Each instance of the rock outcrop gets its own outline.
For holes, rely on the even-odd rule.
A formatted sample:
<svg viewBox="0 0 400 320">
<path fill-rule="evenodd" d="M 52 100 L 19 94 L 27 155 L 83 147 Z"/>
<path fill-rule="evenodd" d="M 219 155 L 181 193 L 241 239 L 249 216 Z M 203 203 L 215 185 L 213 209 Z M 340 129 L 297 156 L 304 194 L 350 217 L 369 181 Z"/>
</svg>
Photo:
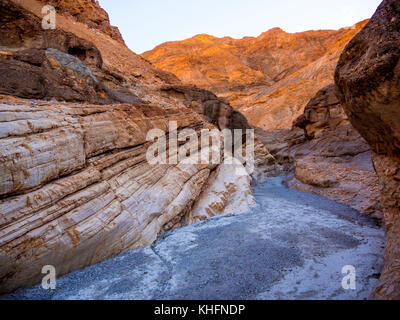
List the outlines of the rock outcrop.
<svg viewBox="0 0 400 320">
<path fill-rule="evenodd" d="M 337 31 L 332 30 L 312 31 L 290 34 L 278 28 L 272 29 L 255 38 L 251 37 L 246 37 L 242 39 L 233 39 L 229 37 L 219 38 L 207 35 L 199 35 L 183 41 L 167 42 L 141 55 L 156 66 L 162 69 L 173 73 L 186 84 L 193 84 L 214 92 L 220 97 L 226 98 L 234 108 L 242 112 L 251 124 L 266 130 L 279 129 L 290 129 L 293 121 L 304 112 L 304 107 L 313 96 L 321 89 L 333 82 L 334 71 L 339 57 L 345 45 L 367 22 L 363 21 L 350 28 L 344 28 Z"/>
<path fill-rule="evenodd" d="M 251 127 L 243 114 L 232 108 L 226 99 L 217 97 L 215 94 L 209 91 L 192 86 L 176 85 L 167 85 L 160 88 L 163 95 L 171 99 L 175 99 L 175 102 L 183 101 L 185 106 L 202 115 L 204 119 L 222 129 L 250 129 Z"/>
<path fill-rule="evenodd" d="M 44 15 L 42 13 L 43 3 L 35 0 L 21 1 L 4 0 L 0 4 L 0 13 L 2 17 L 2 26 L 0 30 L 0 47 L 5 54 L 12 57 L 15 52 L 28 49 L 46 50 L 52 48 L 79 58 L 86 66 L 90 68 L 96 78 L 109 88 L 118 90 L 125 89 L 135 94 L 145 101 L 160 103 L 160 98 L 158 87 L 166 85 L 181 85 L 180 81 L 173 75 L 156 68 L 150 63 L 134 53 L 121 43 L 96 29 L 90 28 L 87 24 L 83 23 L 57 12 L 55 30 L 44 30 L 41 23 Z"/>
<path fill-rule="evenodd" d="M 117 27 L 110 25 L 109 17 L 106 11 L 102 8 L 100 6 L 97 0 L 67 0 L 69 1 L 61 0 L 39 0 L 45 5 L 53 5 L 57 12 L 74 20 L 85 24 L 91 28 L 97 29 L 103 33 L 111 37 L 112 39 L 124 44 L 124 41 Z"/>
<path fill-rule="evenodd" d="M 341 57 L 336 70 L 335 81 L 338 88 L 339 98 L 351 122 L 370 145 L 375 154 L 373 158 L 375 167 L 382 185 L 382 203 L 387 231 L 387 242 L 384 272 L 374 293 L 374 299 L 400 299 L 400 2 L 396 0 L 384 0 L 373 17 L 363 30 L 347 45 Z"/>
<path fill-rule="evenodd" d="M 304 114 L 297 119 L 292 130 L 285 130 L 267 131 L 257 130 L 258 135 L 274 158 L 274 163 L 285 172 L 293 172 L 286 180 L 286 184 L 290 187 L 302 191 L 316 193 L 341 203 L 346 204 L 361 212 L 377 218 L 382 218 L 379 193 L 380 185 L 371 158 L 371 150 L 368 144 L 353 127 L 350 123 L 344 111 L 335 94 L 335 88 L 333 84 L 317 92 L 316 96 L 309 102 L 305 108 Z M 267 175 L 275 175 L 275 172 L 266 172 Z"/>
<path fill-rule="evenodd" d="M 205 186 L 198 200 L 187 217 L 186 222 L 190 224 L 209 219 L 211 217 L 223 214 L 238 214 L 248 212 L 250 208 L 256 205 L 255 198 L 248 188 L 251 182 L 251 178 L 248 174 L 240 175 L 233 174 L 234 170 L 243 170 L 243 166 L 239 163 L 235 162 L 233 158 L 233 164 L 223 164 L 218 167 L 218 169 L 211 173 L 209 180 Z"/>
<path fill-rule="evenodd" d="M 219 214 L 233 213 L 232 207 L 246 212 L 254 203 L 249 175 L 244 173 L 236 180 L 234 175 L 240 164 L 187 164 L 183 162 L 152 165 L 145 158 L 150 145 L 146 136 L 150 129 L 161 129 L 169 136 L 191 128 L 198 135 L 205 129 L 249 129 L 248 121 L 224 100 L 207 91 L 191 86 L 185 86 L 173 75 L 158 69 L 131 51 L 118 39 L 113 39 L 107 30 L 94 26 L 84 12 L 75 16 L 65 2 L 53 1 L 64 11 L 57 13 L 57 28 L 53 30 L 42 30 L 41 23 L 43 1 L 30 0 L 21 2 L 5 0 L 0 3 L 2 22 L 0 30 L 0 94 L 0 121 L 0 292 L 8 292 L 20 287 L 37 283 L 43 278 L 41 273 L 43 265 L 54 265 L 58 276 L 98 262 L 122 252 L 151 244 L 165 231 Z M 169 121 L 177 121 L 179 132 L 170 132 Z M 175 147 L 168 144 L 164 153 L 170 156 Z M 194 141 L 200 152 L 209 152 L 207 148 Z M 73 1 L 85 7 L 91 1 Z M 216 152 L 222 153 L 222 144 Z"/>
<path fill-rule="evenodd" d="M 22 50 L 15 52 L 0 52 L 0 73 L 0 94 L 7 94 L 24 98 L 46 99 L 47 100 L 53 99 L 75 102 L 86 102 L 98 104 L 130 103 L 135 104 L 145 103 L 133 93 L 122 87 L 116 90 L 111 89 L 98 80 L 91 70 L 80 59 L 76 57 L 53 48 L 49 48 L 45 50 L 32 49 Z"/>
</svg>

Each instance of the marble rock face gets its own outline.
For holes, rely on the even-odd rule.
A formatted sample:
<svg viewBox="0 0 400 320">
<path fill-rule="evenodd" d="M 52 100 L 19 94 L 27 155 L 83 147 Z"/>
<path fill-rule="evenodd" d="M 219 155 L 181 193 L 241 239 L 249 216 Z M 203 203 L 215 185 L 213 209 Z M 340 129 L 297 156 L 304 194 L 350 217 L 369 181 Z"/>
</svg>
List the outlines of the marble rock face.
<svg viewBox="0 0 400 320">
<path fill-rule="evenodd" d="M 177 121 L 179 131 L 183 128 L 192 128 L 197 131 L 216 128 L 204 121 L 200 115 L 186 108 L 172 109 L 149 105 L 116 105 L 104 106 L 41 102 L 2 97 L 0 106 L 0 152 L 1 156 L 0 177 L 0 287 L 2 292 L 10 291 L 19 287 L 36 283 L 41 279 L 41 270 L 44 265 L 54 265 L 59 275 L 93 264 L 125 251 L 152 244 L 162 232 L 196 221 L 199 216 L 206 218 L 218 214 L 233 213 L 237 207 L 246 212 L 254 204 L 249 175 L 245 174 L 238 179 L 234 179 L 234 169 L 228 165 L 200 164 L 174 164 L 150 165 L 145 156 L 150 143 L 146 139 L 147 131 L 157 128 L 168 132 L 168 121 Z"/>
</svg>

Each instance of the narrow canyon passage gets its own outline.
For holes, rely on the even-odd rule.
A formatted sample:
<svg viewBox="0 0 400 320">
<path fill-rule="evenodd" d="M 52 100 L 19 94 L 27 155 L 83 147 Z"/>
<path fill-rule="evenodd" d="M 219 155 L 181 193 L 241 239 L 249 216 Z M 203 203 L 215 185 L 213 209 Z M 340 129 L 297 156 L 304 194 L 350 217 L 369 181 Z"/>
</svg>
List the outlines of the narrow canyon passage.
<svg viewBox="0 0 400 320">
<path fill-rule="evenodd" d="M 167 233 L 152 246 L 123 254 L 94 266 L 67 275 L 57 280 L 57 289 L 46 291 L 39 286 L 21 290 L 0 299 L 233 299 L 367 299 L 376 283 L 383 266 L 384 232 L 375 221 L 364 216 L 350 208 L 318 196 L 287 189 L 281 183 L 283 178 L 273 178 L 255 187 L 254 192 L 258 204 L 250 213 L 233 216 L 222 216 Z M 342 268 L 348 264 L 356 268 L 356 290 L 346 290 L 342 289 Z"/>
</svg>

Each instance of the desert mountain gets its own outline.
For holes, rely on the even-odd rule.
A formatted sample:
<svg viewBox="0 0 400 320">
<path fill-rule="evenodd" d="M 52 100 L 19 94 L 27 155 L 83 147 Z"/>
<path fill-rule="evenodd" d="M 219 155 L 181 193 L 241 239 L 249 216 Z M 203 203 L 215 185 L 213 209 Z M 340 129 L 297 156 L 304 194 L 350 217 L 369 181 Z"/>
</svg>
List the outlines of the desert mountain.
<svg viewBox="0 0 400 320">
<path fill-rule="evenodd" d="M 347 43 L 360 31 L 367 21 L 363 21 L 352 27 L 338 30 L 309 31 L 300 33 L 288 33 L 279 28 L 272 29 L 262 34 L 258 37 L 246 37 L 242 39 L 233 39 L 229 37 L 219 38 L 203 34 L 183 41 L 167 42 L 141 55 L 160 69 L 171 72 L 185 83 L 192 84 L 212 91 L 221 97 L 226 97 L 233 107 L 239 110 L 246 116 L 250 123 L 264 129 L 276 129 L 291 128 L 293 121 L 303 113 L 304 108 L 308 102 L 319 90 L 332 83 L 335 68 L 340 55 Z"/>
</svg>

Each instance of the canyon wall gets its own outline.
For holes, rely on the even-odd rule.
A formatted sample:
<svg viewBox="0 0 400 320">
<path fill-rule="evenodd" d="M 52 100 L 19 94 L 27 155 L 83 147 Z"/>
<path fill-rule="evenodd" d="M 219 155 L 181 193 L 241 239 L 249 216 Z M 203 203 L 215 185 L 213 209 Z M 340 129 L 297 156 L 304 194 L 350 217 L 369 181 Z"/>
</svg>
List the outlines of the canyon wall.
<svg viewBox="0 0 400 320">
<path fill-rule="evenodd" d="M 183 41 L 167 42 L 141 55 L 164 71 L 170 71 L 185 83 L 193 84 L 212 91 L 221 97 L 227 98 L 231 105 L 245 115 L 251 124 L 266 130 L 279 129 L 290 129 L 294 120 L 303 113 L 304 107 L 313 96 L 321 89 L 333 82 L 334 71 L 341 52 L 350 39 L 365 25 L 367 21 L 363 21 L 352 27 L 335 30 L 310 31 L 298 33 L 288 33 L 279 28 L 272 29 L 262 34 L 258 37 L 246 37 L 242 39 L 233 39 L 229 37 L 219 38 L 203 34 Z"/>
<path fill-rule="evenodd" d="M 336 201 L 350 206 L 360 212 L 381 219 L 383 216 L 380 204 L 380 185 L 371 158 L 371 149 L 368 144 L 353 127 L 336 96 L 335 85 L 331 84 L 318 92 L 309 102 L 306 106 L 303 114 L 294 122 L 291 130 L 279 130 L 265 131 L 260 129 L 256 130 L 257 135 L 274 158 L 275 167 L 283 168 L 281 174 L 289 174 L 285 181 L 287 186 L 301 191 L 315 193 Z M 267 176 L 275 173 L 267 171 Z"/>
<path fill-rule="evenodd" d="M 363 30 L 348 44 L 342 54 L 336 70 L 335 81 L 338 88 L 338 96 L 351 122 L 370 145 L 374 152 L 373 161 L 381 183 L 382 203 L 387 231 L 387 241 L 384 272 L 374 293 L 374 299 L 400 299 L 400 2 L 395 0 L 384 0 L 373 17 Z"/>
<path fill-rule="evenodd" d="M 182 161 L 165 164 L 150 164 L 145 157 L 151 143 L 145 137 L 150 129 L 161 129 L 169 135 L 182 133 L 191 128 L 198 137 L 203 129 L 249 129 L 246 118 L 231 107 L 227 101 L 206 90 L 184 85 L 173 75 L 158 69 L 128 49 L 119 38 L 112 35 L 106 17 L 94 1 L 54 2 L 57 9 L 57 29 L 44 31 L 41 27 L 43 1 L 15 1 L 5 0 L 0 3 L 2 22 L 0 30 L 0 264 L 0 292 L 9 292 L 17 288 L 41 282 L 43 265 L 54 265 L 58 276 L 98 262 L 122 252 L 151 244 L 165 231 L 221 214 L 246 212 L 255 202 L 250 185 L 251 179 L 241 164 L 186 164 Z M 209 150 L 194 139 L 189 145 L 199 147 L 199 152 L 222 152 L 222 146 L 217 150 Z M 164 153 L 169 156 L 177 148 L 168 144 Z M 177 121 L 177 132 L 169 127 L 169 121 Z M 237 168 L 243 174 L 235 180 Z M 92 10 L 99 12 L 99 20 L 94 16 Z M 100 26 L 92 20 L 103 21 Z"/>
</svg>

